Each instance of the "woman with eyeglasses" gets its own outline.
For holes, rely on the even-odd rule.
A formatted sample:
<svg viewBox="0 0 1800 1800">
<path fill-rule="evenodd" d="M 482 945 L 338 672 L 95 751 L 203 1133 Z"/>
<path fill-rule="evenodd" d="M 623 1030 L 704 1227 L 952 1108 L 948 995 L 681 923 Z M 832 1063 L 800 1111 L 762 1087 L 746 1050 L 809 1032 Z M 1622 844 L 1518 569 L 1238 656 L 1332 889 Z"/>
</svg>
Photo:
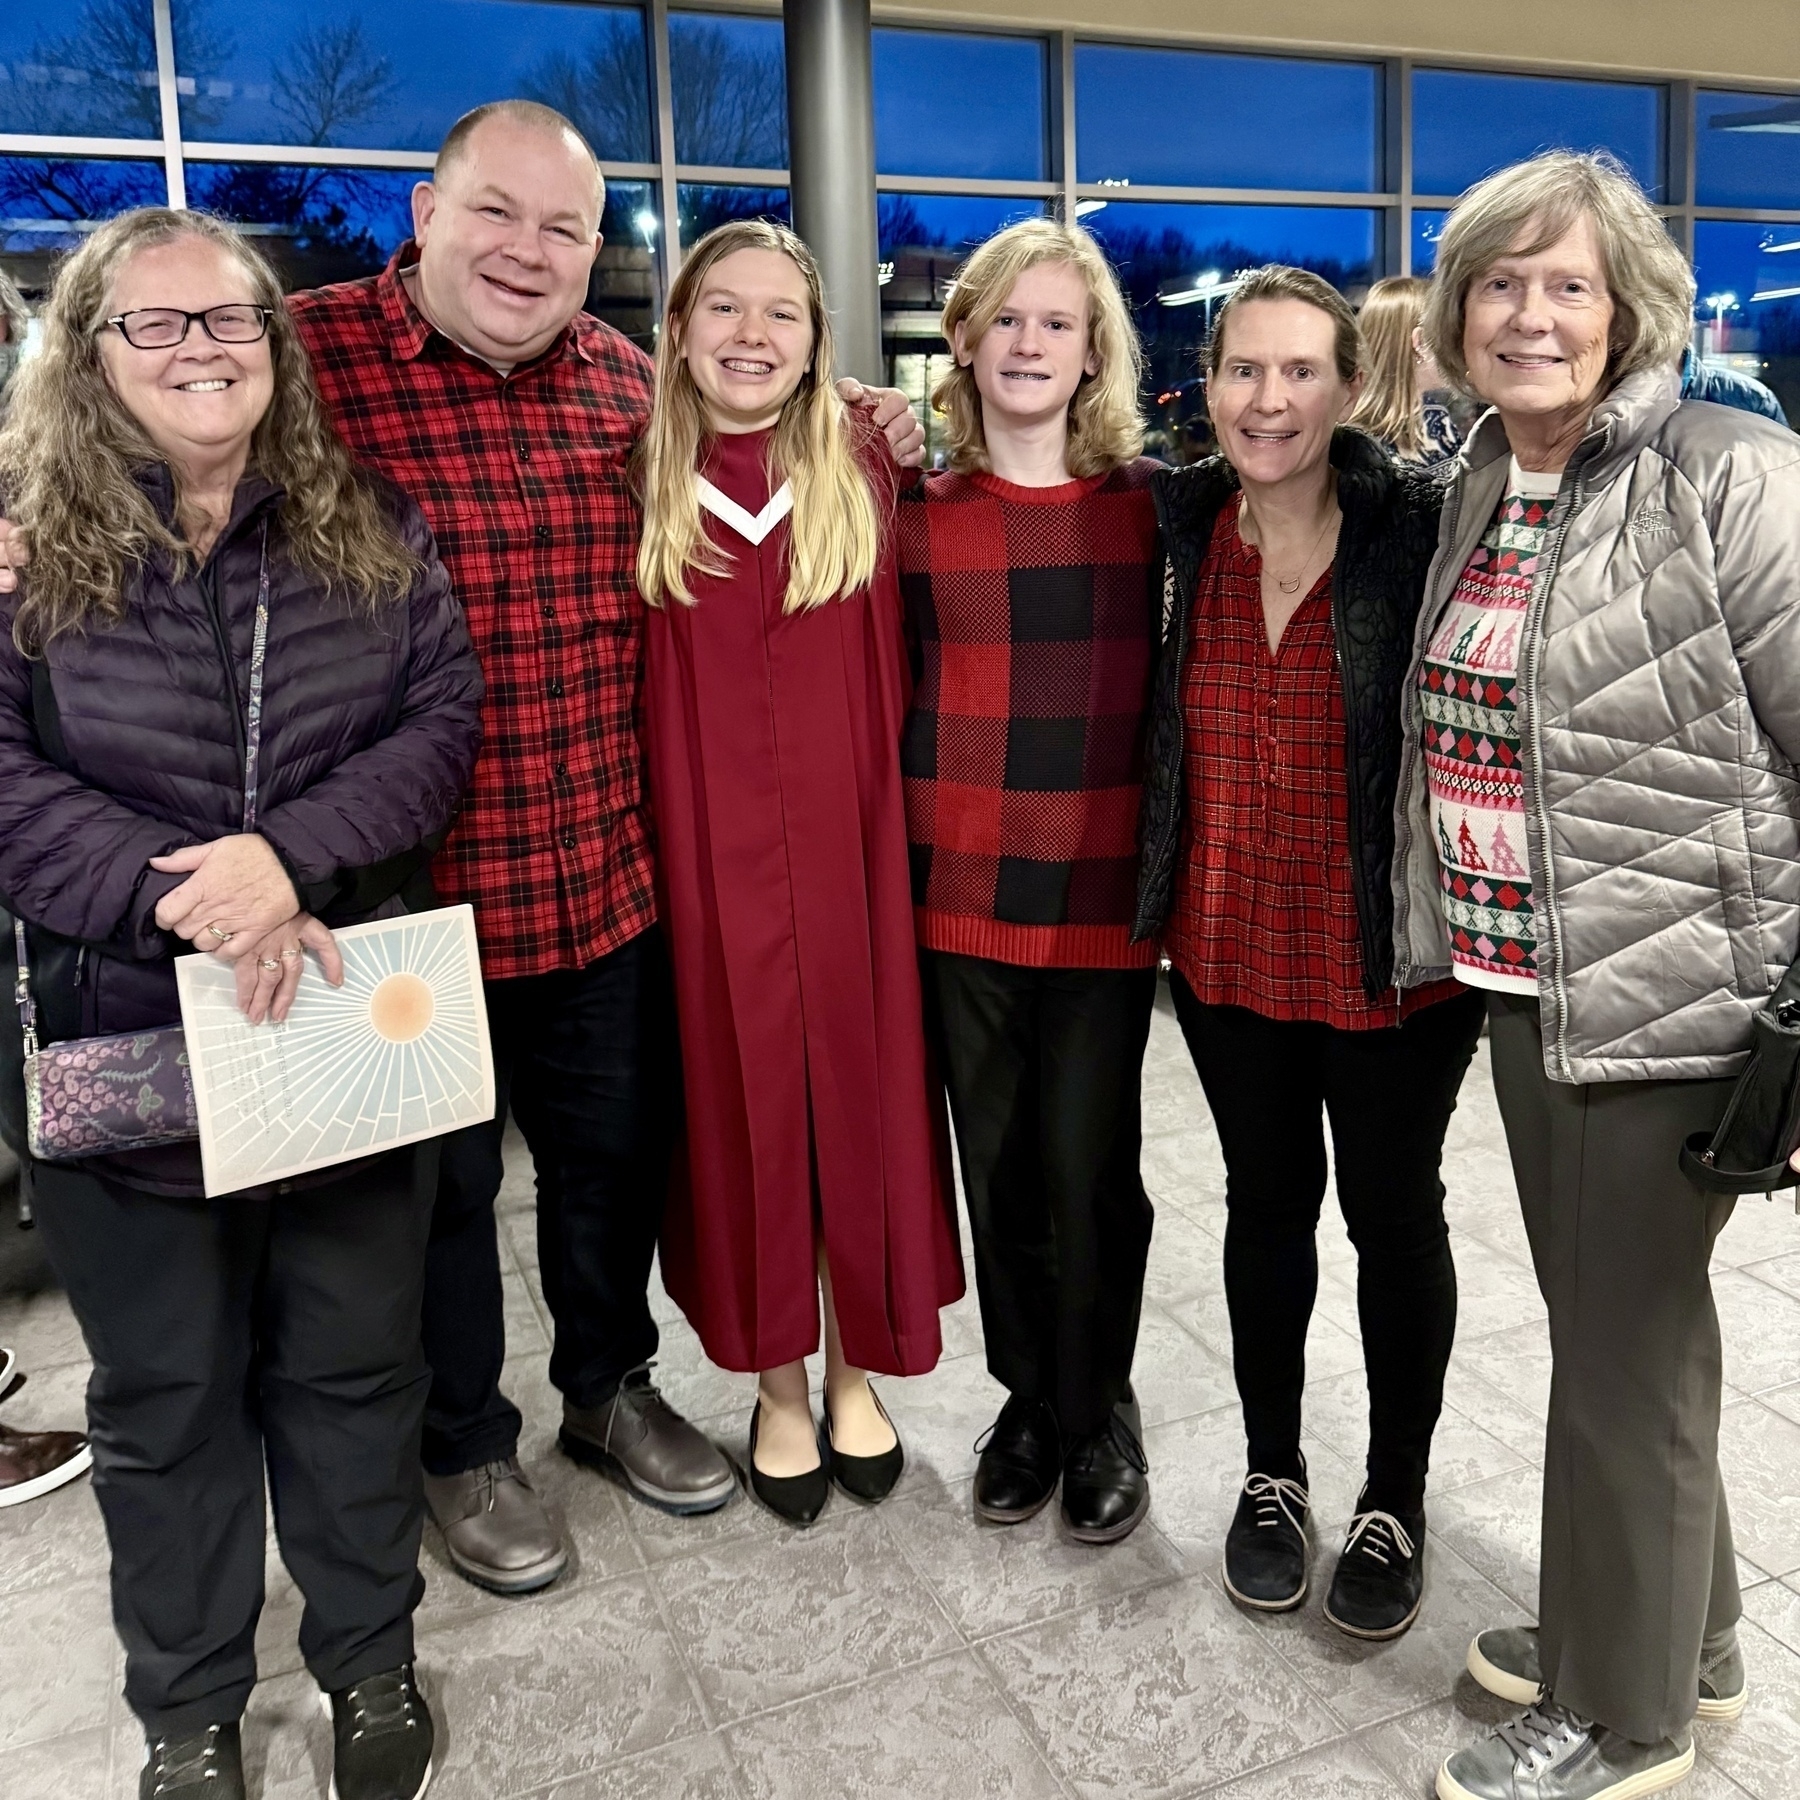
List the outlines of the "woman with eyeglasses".
<svg viewBox="0 0 1800 1800">
<path fill-rule="evenodd" d="M 482 677 L 429 532 L 412 503 L 357 469 L 328 425 L 271 269 L 230 227 L 202 215 L 147 208 L 107 223 L 64 265 L 46 308 L 42 348 L 18 377 L 0 444 L 0 494 L 37 553 L 18 593 L 0 602 L 0 897 L 25 926 L 43 1039 L 150 1032 L 179 1020 L 174 957 L 192 950 L 231 963 L 248 1018 L 283 1020 L 301 984 L 343 978 L 331 927 L 430 903 L 426 861 L 474 764 Z M 237 1725 L 256 1677 L 254 1639 L 263 1597 L 265 1468 L 282 1558 L 305 1598 L 300 1647 L 334 1717 L 333 1792 L 347 1800 L 417 1800 L 429 1779 L 434 1728 L 411 1673 L 422 1515 L 419 1445 L 428 1374 L 419 1348 L 421 1288 L 436 1176 L 429 1143 L 208 1201 L 195 1145 L 175 1143 L 34 1166 L 38 1219 L 94 1360 L 88 1402 L 95 1486 L 111 1544 L 114 1615 L 126 1652 L 125 1693 L 149 1740 L 139 1794 L 169 1800 L 236 1800 L 244 1794 Z M 0 1099 L 19 1106 L 17 1064 L 0 1081 Z"/>
</svg>

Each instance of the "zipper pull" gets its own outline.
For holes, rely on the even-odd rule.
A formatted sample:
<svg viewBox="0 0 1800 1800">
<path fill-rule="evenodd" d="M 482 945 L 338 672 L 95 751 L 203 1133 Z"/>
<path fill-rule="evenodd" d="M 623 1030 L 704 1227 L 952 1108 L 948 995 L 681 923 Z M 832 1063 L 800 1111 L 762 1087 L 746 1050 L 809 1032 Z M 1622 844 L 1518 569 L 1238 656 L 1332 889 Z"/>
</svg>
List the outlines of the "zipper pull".
<svg viewBox="0 0 1800 1800">
<path fill-rule="evenodd" d="M 83 986 L 87 949 L 85 945 L 79 948 L 75 965 L 74 976 L 74 985 L 78 993 Z"/>
</svg>

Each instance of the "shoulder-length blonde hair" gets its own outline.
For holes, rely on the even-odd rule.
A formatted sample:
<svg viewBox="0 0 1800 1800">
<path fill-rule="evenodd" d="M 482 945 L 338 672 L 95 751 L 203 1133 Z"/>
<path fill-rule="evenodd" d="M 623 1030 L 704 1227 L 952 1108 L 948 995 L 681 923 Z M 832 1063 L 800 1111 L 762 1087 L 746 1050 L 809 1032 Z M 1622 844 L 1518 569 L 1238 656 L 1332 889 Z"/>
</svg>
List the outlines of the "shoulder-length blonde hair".
<svg viewBox="0 0 1800 1800">
<path fill-rule="evenodd" d="M 1548 152 L 1503 169 L 1474 186 L 1450 213 L 1439 242 L 1435 272 L 1422 323 L 1424 338 L 1443 374 L 1460 389 L 1473 395 L 1463 345 L 1466 302 L 1470 287 L 1505 255 L 1537 255 L 1555 244 L 1584 217 L 1591 224 L 1614 308 L 1606 387 L 1642 370 L 1677 363 L 1691 336 L 1695 281 L 1687 262 L 1636 181 L 1611 154 Z"/>
<path fill-rule="evenodd" d="M 1076 479 L 1109 472 L 1141 454 L 1145 437 L 1138 398 L 1143 362 L 1140 342 L 1111 266 L 1088 231 L 1042 217 L 1026 220 L 1001 230 L 977 248 L 959 270 L 942 315 L 941 334 L 954 348 L 956 328 L 963 328 L 965 349 L 971 353 L 1002 311 L 1018 279 L 1031 268 L 1050 263 L 1069 265 L 1081 275 L 1087 290 L 1089 346 L 1100 368 L 1092 378 L 1084 375 L 1070 403 L 1067 466 Z M 989 469 L 980 395 L 972 366 L 958 363 L 931 393 L 932 404 L 946 419 L 944 434 L 950 467 L 964 472 Z"/>
<path fill-rule="evenodd" d="M 1366 385 L 1362 396 L 1345 423 L 1362 429 L 1383 443 L 1390 444 L 1402 459 L 1416 459 L 1424 448 L 1424 422 L 1419 377 L 1419 357 L 1413 341 L 1430 285 L 1421 277 L 1399 276 L 1380 280 L 1372 284 L 1358 317 Z"/>
<path fill-rule="evenodd" d="M 322 580 L 352 607 L 369 612 L 410 592 L 418 562 L 399 538 L 369 478 L 357 468 L 329 421 L 272 267 L 232 226 L 207 214 L 148 207 L 123 214 L 97 229 L 61 268 L 43 309 L 40 349 L 17 376 L 0 442 L 0 483 L 12 520 L 26 533 L 33 553 L 14 621 L 14 642 L 32 655 L 57 636 L 124 617 L 129 575 L 158 551 L 181 573 L 195 561 L 191 546 L 161 518 L 136 474 L 166 460 L 108 382 L 98 349 L 118 273 L 140 251 L 192 237 L 216 244 L 240 265 L 256 303 L 268 309 L 274 395 L 252 438 L 248 467 L 283 489 L 278 518 L 282 552 L 289 564 Z M 179 472 L 174 470 L 178 520 L 182 501 Z"/>
<path fill-rule="evenodd" d="M 689 571 L 718 576 L 729 573 L 729 553 L 709 541 L 702 526 L 697 467 L 711 431 L 701 395 L 685 362 L 684 327 L 717 263 L 740 250 L 779 252 L 793 263 L 804 281 L 813 335 L 812 357 L 798 387 L 785 403 L 775 427 L 770 474 L 789 483 L 793 495 L 784 613 L 798 613 L 866 586 L 875 573 L 882 538 L 874 498 L 852 448 L 848 421 L 834 384 L 833 338 L 818 265 L 806 243 L 784 226 L 761 220 L 727 222 L 702 238 L 685 259 L 669 293 L 656 358 L 654 405 L 636 455 L 636 478 L 644 514 L 637 565 L 638 586 L 648 604 L 694 603 Z"/>
</svg>

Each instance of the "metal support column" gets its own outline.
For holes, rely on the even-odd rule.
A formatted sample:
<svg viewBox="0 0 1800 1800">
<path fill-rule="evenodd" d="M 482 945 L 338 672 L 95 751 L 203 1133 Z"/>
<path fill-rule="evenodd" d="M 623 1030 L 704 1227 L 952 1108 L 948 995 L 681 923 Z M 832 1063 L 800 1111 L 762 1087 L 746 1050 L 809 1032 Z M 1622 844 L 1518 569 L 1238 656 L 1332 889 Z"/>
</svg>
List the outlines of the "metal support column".
<svg viewBox="0 0 1800 1800">
<path fill-rule="evenodd" d="M 839 372 L 874 384 L 884 379 L 879 306 L 879 245 L 875 174 L 870 0 L 784 0 L 792 212 L 795 228 L 819 257 L 836 338 Z"/>
</svg>

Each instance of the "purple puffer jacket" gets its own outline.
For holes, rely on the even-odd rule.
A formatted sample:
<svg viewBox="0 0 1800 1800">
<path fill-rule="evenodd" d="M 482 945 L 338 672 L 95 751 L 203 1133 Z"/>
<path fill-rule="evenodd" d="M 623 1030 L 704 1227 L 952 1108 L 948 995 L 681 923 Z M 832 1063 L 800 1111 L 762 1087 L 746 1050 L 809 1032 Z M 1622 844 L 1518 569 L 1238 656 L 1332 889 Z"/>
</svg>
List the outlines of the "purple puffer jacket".
<svg viewBox="0 0 1800 1800">
<path fill-rule="evenodd" d="M 0 901 L 29 925 L 43 1035 L 47 1040 L 130 1031 L 179 1021 L 172 957 L 190 947 L 155 924 L 156 903 L 185 877 L 149 870 L 148 858 L 242 829 L 245 705 L 265 527 L 271 579 L 256 826 L 282 859 L 305 908 L 333 926 L 400 909 L 397 896 L 416 897 L 431 846 L 449 826 L 477 753 L 482 674 L 427 524 L 411 501 L 389 489 L 395 524 L 425 565 L 408 601 L 371 620 L 356 615 L 281 557 L 277 487 L 253 475 L 240 483 L 231 519 L 202 571 L 177 580 L 155 563 L 132 580 L 129 615 L 117 626 L 58 636 L 36 666 L 12 644 L 13 599 L 0 600 Z M 94 1159 L 93 1169 L 165 1193 L 200 1192 L 198 1148 L 180 1146 Z M 167 518 L 173 503 L 167 470 L 143 478 Z M 16 1032 L 8 1029 L 9 1065 L 0 1077 L 17 1083 Z M 11 929 L 0 950 L 10 976 Z"/>
</svg>

